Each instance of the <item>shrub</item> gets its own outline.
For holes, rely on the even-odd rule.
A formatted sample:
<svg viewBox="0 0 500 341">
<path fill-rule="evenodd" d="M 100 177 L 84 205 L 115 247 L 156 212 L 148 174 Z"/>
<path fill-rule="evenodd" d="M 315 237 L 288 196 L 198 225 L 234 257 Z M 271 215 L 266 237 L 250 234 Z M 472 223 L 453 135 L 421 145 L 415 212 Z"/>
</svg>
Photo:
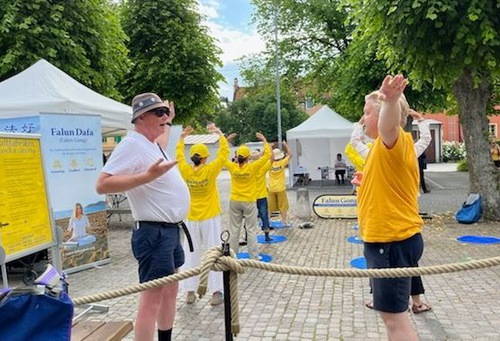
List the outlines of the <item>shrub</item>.
<svg viewBox="0 0 500 341">
<path fill-rule="evenodd" d="M 457 170 L 461 172 L 468 172 L 468 164 L 467 159 L 460 160 L 457 166 Z"/>
<path fill-rule="evenodd" d="M 460 142 L 450 141 L 444 141 L 442 144 L 443 160 L 444 162 L 453 161 L 459 161 L 465 159 L 466 155 L 465 144 Z"/>
</svg>

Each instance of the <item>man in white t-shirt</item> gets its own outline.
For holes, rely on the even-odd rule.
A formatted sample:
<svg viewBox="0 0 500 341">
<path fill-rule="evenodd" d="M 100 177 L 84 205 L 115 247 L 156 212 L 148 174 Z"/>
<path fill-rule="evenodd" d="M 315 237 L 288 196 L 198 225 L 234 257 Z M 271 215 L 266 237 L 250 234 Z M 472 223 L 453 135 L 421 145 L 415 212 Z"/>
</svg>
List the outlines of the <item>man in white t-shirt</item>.
<svg viewBox="0 0 500 341">
<path fill-rule="evenodd" d="M 152 93 L 136 95 L 132 102 L 133 113 L 132 119 L 135 129 L 128 132 L 126 137 L 117 146 L 98 177 L 96 188 L 98 193 L 110 193 L 125 192 L 129 202 L 135 223 L 132 239 L 132 250 L 139 266 L 139 278 L 141 283 L 173 274 L 184 262 L 184 254 L 180 240 L 180 227 L 184 227 L 183 222 L 188 213 L 190 200 L 189 191 L 176 166 L 177 162 L 169 158 L 158 141 L 168 141 L 168 137 L 175 113 L 173 103 L 163 102 L 160 97 Z M 135 340 L 153 340 L 156 326 L 159 341 L 171 340 L 172 330 L 176 308 L 176 298 L 178 290 L 178 282 L 141 292 L 135 327 Z"/>
</svg>

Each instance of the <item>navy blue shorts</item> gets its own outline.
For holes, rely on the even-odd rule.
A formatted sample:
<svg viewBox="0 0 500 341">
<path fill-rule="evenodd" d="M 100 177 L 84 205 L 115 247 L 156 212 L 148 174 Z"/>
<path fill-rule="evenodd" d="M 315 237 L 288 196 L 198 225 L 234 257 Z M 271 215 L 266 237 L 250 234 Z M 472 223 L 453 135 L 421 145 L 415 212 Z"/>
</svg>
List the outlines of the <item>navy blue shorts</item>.
<svg viewBox="0 0 500 341">
<path fill-rule="evenodd" d="M 364 243 L 364 253 L 367 263 L 368 269 L 387 268 L 416 267 L 422 255 L 424 246 L 422 237 L 419 233 L 403 241 L 386 243 Z M 373 303 L 374 309 L 385 312 L 394 313 L 400 313 L 408 310 L 410 292 L 411 288 L 411 277 L 405 277 L 403 278 L 371 278 L 371 282 L 373 294 Z"/>
<path fill-rule="evenodd" d="M 156 279 L 173 274 L 177 268 L 183 265 L 185 260 L 184 253 L 180 240 L 180 229 L 177 227 L 163 227 L 142 222 L 139 229 L 134 228 L 131 241 L 133 253 L 139 264 L 139 279 L 141 283 Z"/>
</svg>

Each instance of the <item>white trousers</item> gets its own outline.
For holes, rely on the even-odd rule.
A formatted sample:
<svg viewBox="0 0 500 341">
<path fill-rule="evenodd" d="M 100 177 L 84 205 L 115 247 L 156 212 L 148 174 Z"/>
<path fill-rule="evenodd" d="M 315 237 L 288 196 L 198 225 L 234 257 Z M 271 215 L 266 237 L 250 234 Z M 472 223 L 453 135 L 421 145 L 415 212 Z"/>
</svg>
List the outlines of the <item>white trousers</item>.
<svg viewBox="0 0 500 341">
<path fill-rule="evenodd" d="M 219 216 L 201 221 L 192 221 L 186 220 L 186 224 L 192 239 L 194 251 L 190 253 L 187 238 L 184 238 L 183 245 L 185 256 L 185 264 L 181 267 L 181 271 L 196 267 L 200 265 L 202 257 L 209 248 L 221 245 L 220 232 L 221 234 L 221 217 Z M 208 279 L 208 292 L 223 291 L 223 277 L 222 272 L 216 271 L 210 271 Z M 181 281 L 181 288 L 185 291 L 196 291 L 199 283 L 199 276 L 195 276 Z"/>
</svg>

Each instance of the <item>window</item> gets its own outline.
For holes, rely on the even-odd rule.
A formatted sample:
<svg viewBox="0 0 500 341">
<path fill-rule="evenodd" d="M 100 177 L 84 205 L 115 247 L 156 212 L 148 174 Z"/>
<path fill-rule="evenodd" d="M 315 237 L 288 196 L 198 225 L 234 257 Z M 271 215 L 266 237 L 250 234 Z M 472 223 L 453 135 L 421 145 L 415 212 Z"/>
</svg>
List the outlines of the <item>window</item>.
<svg viewBox="0 0 500 341">
<path fill-rule="evenodd" d="M 496 138 L 498 137 L 498 128 L 496 123 L 489 123 L 489 128 L 488 126 L 489 131 L 489 135 Z"/>
</svg>

